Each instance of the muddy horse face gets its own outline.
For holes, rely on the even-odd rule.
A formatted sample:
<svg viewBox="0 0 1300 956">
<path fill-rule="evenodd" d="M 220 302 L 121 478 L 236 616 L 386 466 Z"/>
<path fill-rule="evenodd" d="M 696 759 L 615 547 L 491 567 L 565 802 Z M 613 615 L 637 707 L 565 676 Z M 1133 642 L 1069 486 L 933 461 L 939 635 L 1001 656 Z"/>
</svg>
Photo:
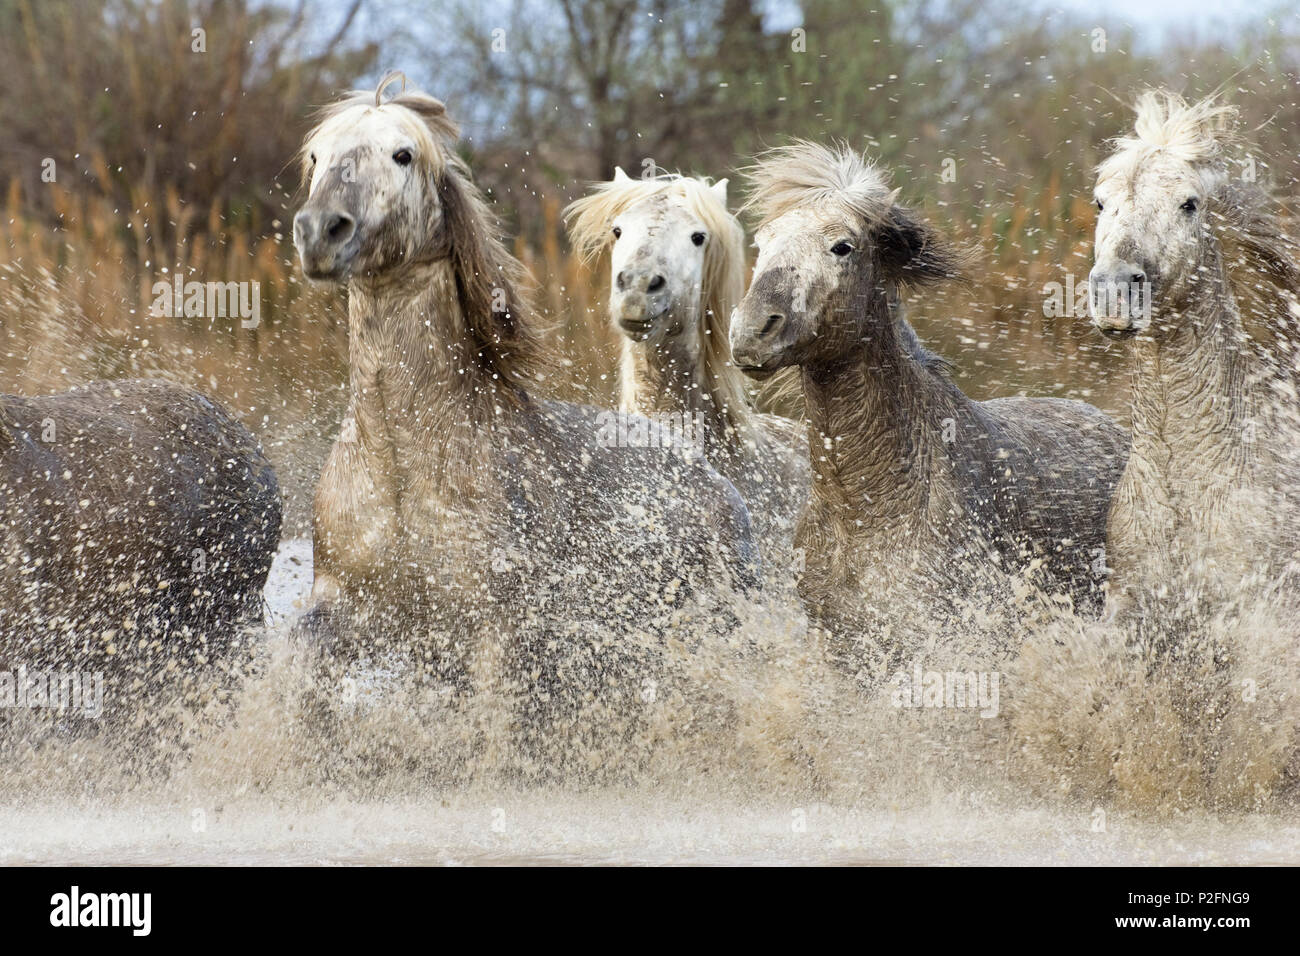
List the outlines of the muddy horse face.
<svg viewBox="0 0 1300 956">
<path fill-rule="evenodd" d="M 1121 139 L 1115 152 L 1100 166 L 1094 199 L 1098 212 L 1095 240 L 1095 263 L 1089 275 L 1090 309 L 1093 325 L 1106 335 L 1162 334 L 1173 329 L 1172 318 L 1185 309 L 1217 271 L 1201 268 L 1217 254 L 1211 226 L 1215 203 L 1228 178 L 1218 133 L 1232 112 L 1207 100 L 1189 107 L 1176 99 L 1152 93 L 1140 98 L 1135 136 Z"/>
<path fill-rule="evenodd" d="M 636 341 L 661 341 L 694 327 L 698 320 L 706 254 L 710 242 L 722 241 L 713 235 L 707 223 L 693 212 L 685 198 L 664 191 L 636 203 L 616 217 L 611 225 L 611 317 L 620 332 Z"/>
<path fill-rule="evenodd" d="M 731 343 L 736 362 L 747 373 L 761 378 L 789 365 L 832 359 L 851 348 L 864 332 L 859 326 L 867 310 L 853 308 L 854 290 L 863 285 L 871 286 L 876 272 L 868 236 L 860 226 L 832 212 L 798 208 L 760 228 L 755 237 L 759 252 L 751 285 L 732 322 Z"/>
<path fill-rule="evenodd" d="M 759 251 L 750 287 L 731 323 L 731 347 L 736 363 L 747 373 L 761 379 L 786 366 L 829 363 L 856 350 L 865 337 L 874 335 L 873 323 L 891 320 L 886 312 L 868 307 L 874 299 L 899 287 L 953 275 L 959 269 L 958 256 L 926 225 L 895 203 L 895 195 L 878 169 L 847 147 L 829 148 L 809 142 L 769 151 L 749 173 L 756 187 L 748 205 L 763 217 L 755 236 Z M 828 183 L 824 189 L 809 190 L 809 180 Z"/>
<path fill-rule="evenodd" d="M 294 219 L 294 240 L 305 275 L 317 280 L 342 281 L 356 275 L 385 273 L 406 265 L 434 259 L 445 253 L 449 240 L 444 196 L 440 187 L 452 158 L 438 138 L 440 132 L 453 141 L 458 132 L 440 101 L 422 94 L 403 94 L 395 101 L 379 102 L 386 83 L 375 93 L 356 94 L 333 106 L 304 144 L 301 155 L 309 197 Z"/>
</svg>

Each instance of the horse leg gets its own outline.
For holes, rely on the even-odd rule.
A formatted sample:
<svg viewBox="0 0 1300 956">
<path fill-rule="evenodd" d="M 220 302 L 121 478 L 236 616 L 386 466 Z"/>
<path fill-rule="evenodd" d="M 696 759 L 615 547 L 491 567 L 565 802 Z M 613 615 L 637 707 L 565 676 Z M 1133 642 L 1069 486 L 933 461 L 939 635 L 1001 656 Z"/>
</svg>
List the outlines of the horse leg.
<svg viewBox="0 0 1300 956">
<path fill-rule="evenodd" d="M 718 476 L 716 483 L 721 499 L 717 506 L 711 509 L 712 524 L 723 551 L 723 558 L 735 586 L 743 595 L 762 589 L 762 561 L 756 541 L 748 508 L 733 484 Z"/>
<path fill-rule="evenodd" d="M 318 650 L 327 650 L 337 647 L 347 619 L 341 606 L 342 589 L 338 580 L 327 574 L 318 572 L 314 577 L 311 598 L 312 606 L 294 624 L 289 634 L 292 640 Z"/>
</svg>

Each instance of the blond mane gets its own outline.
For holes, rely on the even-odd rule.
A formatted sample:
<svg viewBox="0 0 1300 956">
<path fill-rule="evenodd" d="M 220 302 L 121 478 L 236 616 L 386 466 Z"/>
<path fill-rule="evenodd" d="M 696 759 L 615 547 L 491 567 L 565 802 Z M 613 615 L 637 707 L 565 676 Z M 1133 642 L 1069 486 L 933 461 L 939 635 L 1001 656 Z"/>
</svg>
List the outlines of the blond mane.
<svg viewBox="0 0 1300 956">
<path fill-rule="evenodd" d="M 1133 135 L 1121 136 L 1113 140 L 1114 150 L 1097 168 L 1098 178 L 1103 181 L 1113 177 L 1130 177 L 1140 164 L 1157 152 L 1198 167 L 1226 168 L 1225 150 L 1235 139 L 1234 131 L 1238 118 L 1236 107 L 1217 103 L 1213 95 L 1190 105 L 1179 95 L 1166 90 L 1149 90 L 1139 96 L 1134 107 L 1136 114 Z"/>
<path fill-rule="evenodd" d="M 648 178 L 624 178 L 595 184 L 592 194 L 572 202 L 563 213 L 575 251 L 589 265 L 612 245 L 611 225 L 615 218 L 634 206 L 660 196 L 683 198 L 690 212 L 702 221 L 713 239 L 705 249 L 701 290 L 701 314 L 698 328 L 704 385 L 725 411 L 729 425 L 742 432 L 749 428 L 753 418 L 745 378 L 733 364 L 729 341 L 730 315 L 744 294 L 745 272 L 744 231 L 738 220 L 712 190 L 708 179 L 666 173 Z"/>
</svg>

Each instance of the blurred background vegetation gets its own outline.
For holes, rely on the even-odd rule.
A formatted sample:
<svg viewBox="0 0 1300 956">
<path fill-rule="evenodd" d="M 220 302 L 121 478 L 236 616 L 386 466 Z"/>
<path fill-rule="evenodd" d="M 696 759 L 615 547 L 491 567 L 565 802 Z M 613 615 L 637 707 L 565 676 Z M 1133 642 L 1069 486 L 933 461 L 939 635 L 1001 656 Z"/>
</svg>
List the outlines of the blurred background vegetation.
<svg viewBox="0 0 1300 956">
<path fill-rule="evenodd" d="M 1090 260 L 1092 171 L 1108 140 L 1131 123 L 1126 105 L 1139 90 L 1160 83 L 1196 97 L 1219 89 L 1242 109 L 1257 149 L 1250 154 L 1260 178 L 1292 197 L 1300 170 L 1300 13 L 1292 4 L 1234 17 L 1213 30 L 1169 24 L 1154 34 L 1107 14 L 1062 12 L 1028 0 L 690 0 L 193 0 L 0 0 L 0 187 L 0 391 L 32 393 L 99 377 L 156 374 L 191 382 L 223 397 L 263 436 L 289 490 L 291 527 L 300 531 L 321 459 L 337 428 L 346 394 L 346 332 L 339 294 L 308 287 L 295 272 L 289 223 L 300 196 L 290 161 L 317 107 L 345 88 L 370 87 L 390 67 L 444 100 L 467 134 L 461 146 L 538 283 L 540 304 L 558 320 L 572 366 L 559 392 L 602 403 L 612 396 L 614 342 L 601 317 L 604 278 L 570 257 L 558 216 L 563 205 L 620 164 L 634 175 L 647 165 L 733 178 L 758 150 L 793 137 L 841 138 L 878 156 L 904 194 L 941 228 L 975 245 L 981 259 L 971 283 L 909 303 L 912 317 L 929 342 L 958 363 L 960 384 L 978 397 L 1025 392 L 1085 397 L 1124 417 L 1122 364 L 1078 317 L 1044 317 L 1043 285 L 1086 275 Z M 188 281 L 261 281 L 262 323 L 256 330 L 225 320 L 151 317 L 151 284 L 180 272 Z"/>
</svg>

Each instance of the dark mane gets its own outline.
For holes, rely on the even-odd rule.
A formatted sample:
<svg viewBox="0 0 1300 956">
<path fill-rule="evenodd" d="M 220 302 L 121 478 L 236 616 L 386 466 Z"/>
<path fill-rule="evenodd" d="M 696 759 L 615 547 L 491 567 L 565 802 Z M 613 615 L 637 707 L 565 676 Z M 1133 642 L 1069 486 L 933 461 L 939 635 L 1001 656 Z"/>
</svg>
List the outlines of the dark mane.
<svg viewBox="0 0 1300 956">
<path fill-rule="evenodd" d="M 450 157 L 437 181 L 450 257 L 453 263 L 460 305 L 484 371 L 498 376 L 504 383 L 528 390 L 553 366 L 546 330 L 535 312 L 528 289 L 531 280 L 523 264 L 508 251 L 496 232 L 496 222 L 460 157 Z"/>
</svg>

